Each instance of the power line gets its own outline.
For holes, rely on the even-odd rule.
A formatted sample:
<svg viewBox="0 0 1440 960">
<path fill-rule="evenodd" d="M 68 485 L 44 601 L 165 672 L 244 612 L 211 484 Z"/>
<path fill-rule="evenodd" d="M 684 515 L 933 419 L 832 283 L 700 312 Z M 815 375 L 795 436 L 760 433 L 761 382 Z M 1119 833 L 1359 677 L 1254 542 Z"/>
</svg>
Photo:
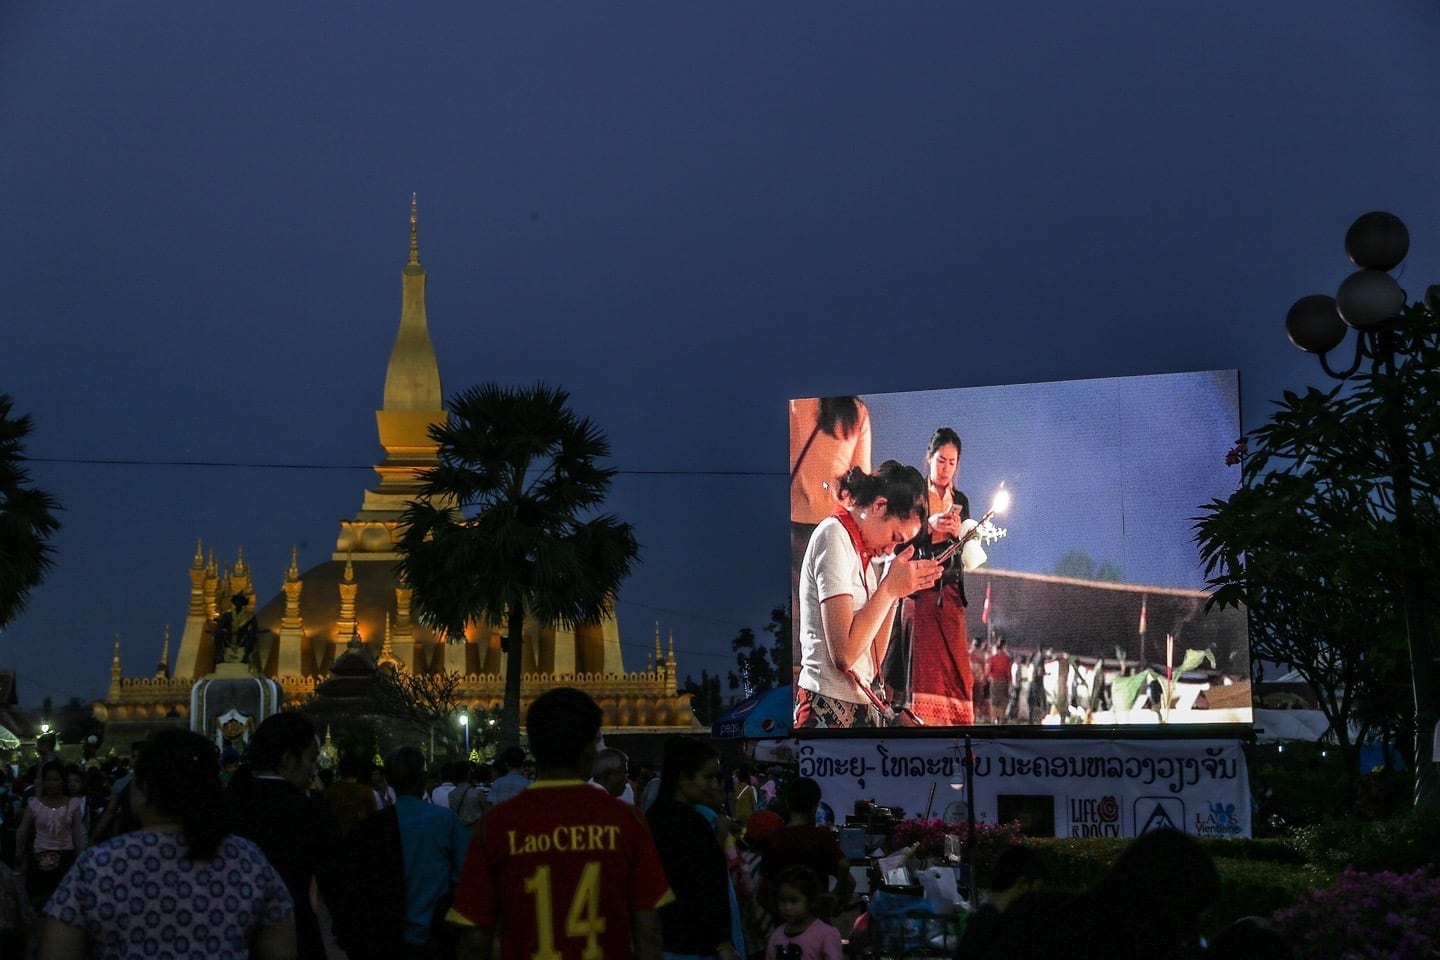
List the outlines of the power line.
<svg viewBox="0 0 1440 960">
<path fill-rule="evenodd" d="M 27 457 L 28 462 L 68 465 L 145 466 L 210 468 L 276 469 L 292 470 L 374 470 L 373 465 L 280 463 L 191 460 L 112 459 L 104 458 Z"/>
<path fill-rule="evenodd" d="M 263 469 L 305 471 L 374 470 L 374 464 L 335 464 L 176 459 L 54 457 L 27 457 L 28 462 L 71 465 L 175 467 L 210 469 Z M 624 476 L 685 477 L 777 477 L 787 475 L 782 471 L 733 470 L 617 469 L 615 474 Z M 713 624 L 738 631 L 744 627 L 731 620 L 621 599 L 616 606 L 634 608 Z M 691 650 L 685 656 L 730 660 L 734 653 L 710 653 Z M 649 649 L 645 642 L 622 642 L 622 646 Z"/>
<path fill-rule="evenodd" d="M 617 600 L 617 606 L 624 607 L 636 607 L 652 611 L 711 623 L 738 630 L 742 625 L 738 625 L 732 620 L 692 613 L 685 611 L 651 605 L 629 600 Z"/>
<path fill-rule="evenodd" d="M 242 469 L 312 470 L 374 470 L 374 464 L 327 464 L 164 459 L 116 458 L 26 457 L 27 462 L 67 465 L 141 466 Z M 615 474 L 627 476 L 717 476 L 740 477 L 777 477 L 787 475 L 781 470 L 692 470 L 670 469 L 617 469 Z"/>
</svg>

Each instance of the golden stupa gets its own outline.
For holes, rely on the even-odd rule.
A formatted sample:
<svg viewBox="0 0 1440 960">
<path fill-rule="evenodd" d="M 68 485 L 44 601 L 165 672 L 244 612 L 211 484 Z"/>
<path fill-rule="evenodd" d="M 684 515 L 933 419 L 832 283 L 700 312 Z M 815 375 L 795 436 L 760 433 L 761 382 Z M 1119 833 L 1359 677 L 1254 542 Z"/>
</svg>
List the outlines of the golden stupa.
<svg viewBox="0 0 1440 960">
<path fill-rule="evenodd" d="M 280 684 L 284 705 L 294 707 L 311 695 L 354 641 L 371 661 L 414 672 L 459 672 L 462 703 L 478 711 L 501 704 L 506 662 L 500 651 L 501 624 L 473 623 L 462 637 L 446 642 L 413 617 L 410 590 L 395 578 L 399 519 L 408 501 L 418 495 L 418 474 L 437 462 L 437 446 L 428 436 L 428 426 L 446 419 L 438 364 L 428 331 L 425 300 L 426 275 L 419 258 L 416 207 L 412 197 L 409 259 L 404 269 L 400 325 L 386 373 L 383 406 L 375 413 L 384 456 L 374 468 L 380 478 L 352 519 L 341 521 L 333 558 L 301 573 L 294 548 L 278 594 L 254 611 L 258 626 L 255 654 L 259 672 Z M 570 630 L 542 627 L 527 620 L 523 644 L 522 713 L 534 695 L 564 684 L 586 690 L 604 708 L 606 729 L 616 733 L 685 732 L 695 726 L 688 695 L 679 694 L 672 633 L 668 652 L 662 652 L 658 623 L 646 670 L 627 673 L 623 663 L 618 625 L 612 611 L 602 622 Z M 198 542 L 189 567 L 189 605 L 173 666 L 169 662 L 170 635 L 167 627 L 160 661 L 151 676 L 123 677 L 117 638 L 107 696 L 94 712 L 106 725 L 106 745 L 123 749 L 155 727 L 190 719 L 193 687 L 217 669 L 214 633 L 218 614 L 230 609 L 234 593 L 256 598 L 252 572 L 241 547 L 232 566 L 221 566 Z"/>
</svg>

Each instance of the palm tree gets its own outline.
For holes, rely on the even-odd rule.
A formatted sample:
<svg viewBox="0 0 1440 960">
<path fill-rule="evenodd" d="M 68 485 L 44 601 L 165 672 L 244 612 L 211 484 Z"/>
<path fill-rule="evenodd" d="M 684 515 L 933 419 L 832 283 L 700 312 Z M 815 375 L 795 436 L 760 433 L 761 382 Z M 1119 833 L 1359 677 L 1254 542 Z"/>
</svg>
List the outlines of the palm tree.
<svg viewBox="0 0 1440 960">
<path fill-rule="evenodd" d="M 27 601 L 30 591 L 41 583 L 53 562 L 53 549 L 49 542 L 61 527 L 54 514 L 62 508 L 52 495 L 30 486 L 29 472 L 24 467 L 23 442 L 32 430 L 31 416 L 11 417 L 12 398 L 0 393 L 0 631 L 19 614 Z"/>
<path fill-rule="evenodd" d="M 421 474 L 421 495 L 403 513 L 399 572 L 414 591 L 414 605 L 421 622 L 452 637 L 461 637 L 467 624 L 480 619 L 505 624 L 506 681 L 500 740 L 506 746 L 519 744 L 522 628 L 527 615 L 541 625 L 569 627 L 601 618 L 639 553 L 631 527 L 608 514 L 597 514 L 615 471 L 596 462 L 610 454 L 609 441 L 590 419 L 577 417 L 567 406 L 568 392 L 538 384 L 530 388 L 508 389 L 492 385 L 475 386 L 448 401 L 449 422 L 431 427 L 430 437 L 439 443 L 439 464 Z"/>
</svg>

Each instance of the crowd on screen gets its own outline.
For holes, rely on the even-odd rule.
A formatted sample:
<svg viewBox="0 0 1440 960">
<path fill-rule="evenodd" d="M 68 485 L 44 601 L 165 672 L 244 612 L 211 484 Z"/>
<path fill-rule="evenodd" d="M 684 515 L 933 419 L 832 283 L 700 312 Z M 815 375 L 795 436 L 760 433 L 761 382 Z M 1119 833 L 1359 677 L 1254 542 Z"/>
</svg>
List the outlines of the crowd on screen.
<svg viewBox="0 0 1440 960">
<path fill-rule="evenodd" d="M 1167 696 L 1161 670 L 1144 664 L 1077 655 L 1055 647 L 1010 648 L 1002 637 L 989 641 L 982 637 L 974 639 L 970 653 L 975 680 L 974 717 L 979 724 L 1040 724 L 1087 721 L 1099 713 L 1117 710 L 1160 711 Z M 1226 682 L 1218 671 L 1178 674 L 1170 694 L 1172 706 L 1193 706 L 1205 687 Z"/>
<path fill-rule="evenodd" d="M 1118 664 L 1074 656 L 1052 647 L 1020 649 L 1010 647 L 1003 635 L 992 638 L 976 637 L 968 650 L 972 723 L 978 724 L 1035 724 L 1061 722 L 1061 718 L 1084 718 L 1098 712 L 1111 710 L 1115 704 L 1114 679 L 1122 674 Z M 1163 693 L 1157 682 L 1138 687 L 1131 709 L 1146 709 L 1158 704 Z M 887 667 L 887 675 L 901 691 L 902 675 Z M 1133 673 L 1136 665 L 1131 665 L 1127 673 Z"/>
</svg>

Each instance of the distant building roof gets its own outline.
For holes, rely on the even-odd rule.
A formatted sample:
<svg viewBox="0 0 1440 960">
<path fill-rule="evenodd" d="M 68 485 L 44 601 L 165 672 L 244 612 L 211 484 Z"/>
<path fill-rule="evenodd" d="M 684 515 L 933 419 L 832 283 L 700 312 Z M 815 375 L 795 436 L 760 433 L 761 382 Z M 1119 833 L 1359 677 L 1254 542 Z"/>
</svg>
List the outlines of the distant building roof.
<svg viewBox="0 0 1440 960">
<path fill-rule="evenodd" d="M 1209 650 L 1216 656 L 1216 670 L 1229 676 L 1249 680 L 1250 669 L 1246 613 L 1241 609 L 1216 607 L 1206 610 L 1210 595 L 1202 591 L 1135 584 L 1085 580 L 986 567 L 965 575 L 965 588 L 969 602 L 965 617 L 970 637 L 985 637 L 988 625 L 1005 638 L 1011 651 L 1049 647 L 1083 658 L 1115 658 L 1122 651 L 1129 663 L 1163 669 L 1166 661 L 1166 634 L 1173 635 L 1176 663 L 1186 649 Z M 990 624 L 983 623 L 987 596 L 990 600 Z"/>
<path fill-rule="evenodd" d="M 1263 682 L 1255 684 L 1254 701 L 1257 708 L 1277 709 L 1318 710 L 1319 705 L 1313 691 L 1307 683 L 1284 680 L 1276 682 Z"/>
</svg>

